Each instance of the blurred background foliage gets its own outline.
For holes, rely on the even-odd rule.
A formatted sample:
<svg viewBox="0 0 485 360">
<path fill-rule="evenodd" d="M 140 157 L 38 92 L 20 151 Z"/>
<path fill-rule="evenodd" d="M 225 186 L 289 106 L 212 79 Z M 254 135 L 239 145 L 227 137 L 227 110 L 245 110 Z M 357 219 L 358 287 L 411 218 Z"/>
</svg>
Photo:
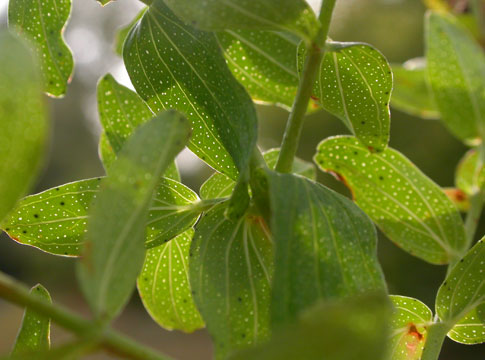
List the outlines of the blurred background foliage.
<svg viewBox="0 0 485 360">
<path fill-rule="evenodd" d="M 102 8 L 95 0 L 73 0 L 72 16 L 64 35 L 73 51 L 76 63 L 74 76 L 66 97 L 61 100 L 49 99 L 54 126 L 51 136 L 50 149 L 43 173 L 32 193 L 71 181 L 98 176 L 104 173 L 97 154 L 97 145 L 100 129 L 98 122 L 96 103 L 96 82 L 105 72 L 111 72 L 121 83 L 130 83 L 120 58 L 115 55 L 113 44 L 117 29 L 131 20 L 143 5 L 136 0 L 118 0 Z M 398 63 L 423 54 L 423 18 L 425 10 L 421 0 L 339 0 L 330 36 L 337 41 L 363 41 L 374 45 L 392 62 Z M 402 152 L 438 184 L 445 187 L 453 186 L 455 166 L 466 150 L 462 144 L 450 135 L 438 121 L 417 119 L 393 109 L 391 132 L 391 146 Z M 55 300 L 87 315 L 88 311 L 77 288 L 73 268 L 74 260 L 46 255 L 33 248 L 18 245 L 0 233 L 0 268 L 30 285 L 40 282 L 48 288 Z M 435 294 L 446 273 L 446 268 L 427 264 L 405 253 L 381 236 L 379 255 L 389 286 L 390 293 L 415 297 L 425 302 L 433 309 Z M 204 330 L 190 335 L 165 331 L 157 326 L 144 310 L 136 295 L 124 314 L 114 325 L 120 330 L 179 359 L 210 359 L 212 350 L 209 337 Z M 301 158 L 311 160 L 318 142 L 329 136 L 347 133 L 346 127 L 337 119 L 321 111 L 309 116 L 306 122 L 299 152 Z M 260 126 L 259 144 L 264 149 L 275 147 L 280 143 L 288 115 L 286 111 L 272 107 L 258 106 Z M 8 352 L 15 338 L 23 310 L 0 301 L 0 355 Z M 183 152 L 178 160 L 184 182 L 196 191 L 212 171 L 189 153 Z M 440 360 L 484 359 L 485 346 L 463 346 L 447 340 Z M 348 195 L 347 189 L 327 174 L 319 173 L 319 181 Z M 7 0 L 0 0 L 0 28 L 6 28 Z M 55 344 L 67 339 L 69 335 L 54 326 L 52 339 Z M 478 235 L 485 234 L 483 223 L 478 228 Z M 106 354 L 92 359 L 107 359 Z"/>
</svg>

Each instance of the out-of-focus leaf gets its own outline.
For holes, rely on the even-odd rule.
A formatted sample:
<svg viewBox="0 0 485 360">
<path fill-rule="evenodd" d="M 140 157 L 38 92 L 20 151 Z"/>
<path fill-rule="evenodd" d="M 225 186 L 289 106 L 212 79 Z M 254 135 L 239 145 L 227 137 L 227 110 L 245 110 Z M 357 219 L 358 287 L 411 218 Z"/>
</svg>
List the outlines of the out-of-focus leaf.
<svg viewBox="0 0 485 360">
<path fill-rule="evenodd" d="M 454 204 L 457 207 L 460 212 L 466 212 L 469 210 L 470 206 L 470 199 L 467 193 L 466 193 L 460 189 L 456 188 L 443 188 L 444 192 L 447 196 Z"/>
<path fill-rule="evenodd" d="M 382 54 L 370 45 L 361 43 L 344 43 L 332 42 L 327 44 L 328 49 L 322 61 L 313 90 L 313 99 L 326 110 L 341 119 L 351 132 L 367 146 L 376 150 L 383 150 L 387 145 L 389 139 L 390 123 L 390 113 L 389 104 L 393 83 L 390 65 Z M 305 56 L 305 47 L 303 43 L 299 48 L 299 64 L 303 63 Z"/>
<path fill-rule="evenodd" d="M 426 45 L 427 69 L 429 81 L 438 110 L 441 114 L 441 118 L 449 130 L 461 140 L 470 141 L 478 137 L 485 137 L 485 56 L 481 48 L 464 28 L 454 19 L 448 15 L 440 13 L 430 12 L 427 17 L 426 24 Z"/>
<path fill-rule="evenodd" d="M 28 41 L 32 45 L 36 52 L 44 80 L 44 91 L 52 96 L 59 97 L 63 96 L 66 92 L 74 66 L 72 54 L 69 48 L 64 41 L 63 36 L 63 32 L 69 17 L 71 9 L 71 0 L 9 0 L 8 15 L 9 27 Z"/>
<path fill-rule="evenodd" d="M 194 230 L 189 230 L 165 244 L 148 250 L 146 255 L 144 267 L 137 281 L 139 294 L 146 309 L 153 319 L 161 326 L 167 329 L 174 329 L 191 332 L 205 326 L 193 300 L 189 282 L 189 252 Z"/>
<path fill-rule="evenodd" d="M 142 17 L 145 12 L 147 11 L 148 7 L 145 7 L 147 8 L 142 9 L 132 21 L 128 24 L 118 29 L 115 40 L 115 51 L 117 55 L 122 56 L 124 43 L 130 31 Z"/>
<path fill-rule="evenodd" d="M 148 218 L 149 208 L 161 176 L 177 154 L 182 150 L 190 135 L 190 126 L 188 121 L 174 111 L 163 113 L 139 128 L 124 146 L 117 159 L 110 168 L 110 176 L 101 181 L 101 189 L 90 211 L 87 236 L 85 240 L 82 260 L 78 265 L 78 276 L 83 292 L 97 318 L 111 318 L 118 314 L 129 298 L 135 286 L 136 279 L 142 268 L 145 256 L 145 223 Z"/>
<path fill-rule="evenodd" d="M 20 243 L 36 247 L 51 254 L 67 256 L 78 256 L 84 239 L 90 207 L 99 190 L 100 178 L 79 181 L 60 186 L 35 195 L 29 196 L 21 200 L 10 216 L 1 226 L 11 238 Z M 193 226 L 203 209 L 197 207 L 198 197 L 194 192 L 182 184 L 173 180 L 165 178 L 158 184 L 152 205 L 151 205 L 147 221 L 146 247 L 150 248 L 161 244 Z"/>
<path fill-rule="evenodd" d="M 460 258 L 466 250 L 466 240 L 463 222 L 457 209 L 440 188 L 405 157 L 395 150 L 389 148 L 379 153 L 372 153 L 355 138 L 345 136 L 330 138 L 320 143 L 314 160 L 321 169 L 334 174 L 349 187 L 355 201 L 372 219 L 389 239 L 411 254 L 433 264 L 445 264 Z"/>
<path fill-rule="evenodd" d="M 48 350 L 50 346 L 50 319 L 28 308 L 26 308 L 19 333 L 18 333 L 12 354 L 14 356 L 31 353 L 31 355 L 40 352 Z M 31 289 L 31 295 L 35 296 L 47 302 L 51 303 L 52 301 L 49 293 L 42 285 L 38 284 Z"/>
<path fill-rule="evenodd" d="M 316 35 L 320 26 L 315 14 L 307 2 L 303 0 L 209 0 L 205 1 L 193 0 L 165 0 L 168 6 L 182 19 L 194 26 L 206 30 L 216 31 L 220 30 L 253 29 L 283 31 L 289 31 L 310 43 Z"/>
<path fill-rule="evenodd" d="M 0 221 L 7 215 L 19 198 L 26 193 L 36 176 L 44 150 L 48 126 L 46 107 L 42 95 L 42 85 L 32 55 L 18 38 L 5 32 L 0 32 L 0 132 L 1 136 L 0 147 L 0 198 Z"/>
<path fill-rule="evenodd" d="M 293 360 L 297 359 L 314 360 L 380 360 L 384 358 L 386 346 L 387 326 L 389 321 L 390 309 L 388 302 L 384 296 L 369 295 L 361 297 L 330 303 L 319 303 L 304 312 L 297 322 L 276 332 L 270 341 L 255 348 L 238 353 L 229 358 L 233 360 Z"/>
<path fill-rule="evenodd" d="M 273 263 L 272 244 L 263 219 L 254 215 L 249 215 L 237 221 L 228 220 L 224 215 L 228 202 L 216 206 L 205 214 L 197 226 L 195 236 L 192 243 L 190 263 L 190 281 L 196 304 L 214 341 L 217 359 L 223 359 L 232 351 L 244 348 L 268 339 L 270 332 L 270 319 L 271 279 L 273 271 Z"/>
<path fill-rule="evenodd" d="M 161 0 L 155 0 L 138 24 L 132 29 L 125 43 L 123 55 L 128 72 L 138 93 L 148 104 L 155 113 L 165 108 L 174 108 L 184 113 L 192 123 L 193 135 L 189 147 L 193 152 L 215 169 L 235 179 L 238 171 L 245 170 L 256 142 L 257 132 L 257 122 L 255 110 L 250 97 L 232 75 L 228 69 L 214 34 L 198 31 L 184 24 L 174 16 Z"/>
<path fill-rule="evenodd" d="M 460 161 L 457 167 L 455 175 L 455 183 L 457 187 L 468 195 L 472 195 L 479 191 L 485 184 L 485 170 L 482 163 L 479 158 L 479 152 L 473 149 L 468 151 Z"/>
<path fill-rule="evenodd" d="M 410 59 L 402 65 L 395 64 L 392 66 L 394 85 L 391 100 L 391 106 L 394 108 L 412 115 L 427 119 L 438 119 L 440 114 L 434 102 L 431 92 L 427 83 L 426 67 L 426 61 L 422 58 Z"/>
<path fill-rule="evenodd" d="M 113 0 L 96 0 L 103 6 L 104 6 L 111 2 L 111 1 L 115 1 Z"/>
<path fill-rule="evenodd" d="M 439 289 L 436 300 L 436 311 L 440 319 L 444 322 L 454 326 L 450 332 L 449 337 L 456 341 L 467 344 L 475 344 L 485 342 L 485 279 L 484 275 L 485 269 L 485 243 L 482 239 L 470 249 L 463 259 L 455 265 Z"/>
<path fill-rule="evenodd" d="M 271 228 L 275 243 L 275 271 L 272 300 L 272 320 L 275 325 L 293 321 L 302 310 L 322 299 L 342 298 L 373 290 L 385 290 L 386 286 L 383 274 L 377 259 L 376 243 L 377 239 L 376 231 L 370 219 L 354 204 L 348 199 L 315 182 L 295 175 L 269 172 L 269 188 L 271 207 Z"/>
<path fill-rule="evenodd" d="M 102 132 L 100 136 L 98 147 L 98 154 L 101 161 L 106 172 L 107 172 L 112 163 L 116 160 L 116 155 L 113 149 L 105 132 Z"/>
<path fill-rule="evenodd" d="M 403 296 L 395 296 L 390 296 L 395 309 L 392 317 L 391 328 L 391 337 L 389 347 L 389 359 L 396 360 L 420 360 L 423 349 L 426 342 L 427 332 L 427 328 L 433 321 L 433 315 L 428 306 L 416 299 Z"/>
</svg>

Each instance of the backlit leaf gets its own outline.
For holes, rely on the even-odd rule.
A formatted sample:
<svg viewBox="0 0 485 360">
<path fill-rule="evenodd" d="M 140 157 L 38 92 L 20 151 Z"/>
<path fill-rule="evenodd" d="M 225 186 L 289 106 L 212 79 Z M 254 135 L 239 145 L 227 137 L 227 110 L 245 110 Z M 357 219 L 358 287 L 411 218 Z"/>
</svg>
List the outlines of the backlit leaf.
<svg viewBox="0 0 485 360">
<path fill-rule="evenodd" d="M 403 296 L 396 296 L 389 296 L 394 306 L 394 312 L 392 317 L 391 336 L 389 347 L 390 360 L 420 360 L 424 346 L 426 342 L 427 332 L 427 328 L 433 321 L 433 314 L 429 307 L 417 299 Z"/>
<path fill-rule="evenodd" d="M 318 152 L 313 159 L 322 170 L 333 173 L 348 186 L 352 193 L 354 200 L 371 218 L 388 238 L 409 253 L 433 264 L 444 264 L 461 257 L 465 250 L 466 242 L 463 222 L 457 209 L 440 188 L 405 157 L 397 151 L 389 148 L 382 152 L 371 152 L 355 138 L 343 136 L 326 139 L 318 145 Z"/>
<path fill-rule="evenodd" d="M 37 313 L 27 307 L 24 314 L 21 327 L 16 340 L 12 354 L 14 356 L 29 354 L 32 356 L 36 353 L 48 350 L 50 346 L 50 319 Z M 52 302 L 49 292 L 40 284 L 32 287 L 30 294 L 51 304 Z"/>
<path fill-rule="evenodd" d="M 130 23 L 125 25 L 118 29 L 115 40 L 115 53 L 122 57 L 124 43 L 130 31 L 142 17 L 145 12 L 147 11 L 148 7 L 146 7 L 140 11 L 137 15 Z"/>
<path fill-rule="evenodd" d="M 412 115 L 427 119 L 438 119 L 440 114 L 434 102 L 431 92 L 427 83 L 426 64 L 425 59 L 421 58 L 416 58 L 408 61 L 401 65 L 396 64 L 392 66 L 393 77 L 394 83 L 394 87 L 392 92 L 391 105 L 394 108 Z"/>
<path fill-rule="evenodd" d="M 430 85 L 434 95 L 435 102 L 441 114 L 441 118 L 447 127 L 454 135 L 463 140 L 472 140 L 480 136 L 485 138 L 485 57 L 484 52 L 467 31 L 454 19 L 448 15 L 440 13 L 430 12 L 426 21 L 426 46 L 427 68 Z"/>
<path fill-rule="evenodd" d="M 287 31 L 291 32 L 308 42 L 312 41 L 319 29 L 319 23 L 309 4 L 303 0 L 209 0 L 205 1 L 193 0 L 165 0 L 168 6 L 181 18 L 192 25 L 206 30 L 247 29 L 259 29 L 264 30 Z"/>
<path fill-rule="evenodd" d="M 381 268 L 378 262 L 376 249 L 377 237 L 375 228 L 369 218 L 354 204 L 348 199 L 315 182 L 292 174 L 280 174 L 272 172 L 268 174 L 271 206 L 271 228 L 275 243 L 275 275 L 273 285 L 272 312 L 274 325 L 294 320 L 301 311 L 319 300 L 333 298 L 342 298 L 372 290 L 385 290 L 386 286 Z"/>
<path fill-rule="evenodd" d="M 481 187 L 485 186 L 485 170 L 483 166 L 479 160 L 479 154 L 480 153 L 473 149 L 469 150 L 461 160 L 457 167 L 455 177 L 455 183 L 457 187 L 468 195 L 472 195 L 479 191 Z"/>
<path fill-rule="evenodd" d="M 389 320 L 390 308 L 387 300 L 384 296 L 368 295 L 364 297 L 353 298 L 348 300 L 329 303 L 319 303 L 304 312 L 295 323 L 288 326 L 275 333 L 270 341 L 255 348 L 243 351 L 229 358 L 233 360 L 293 360 L 297 359 L 314 360 L 380 360 L 384 358 L 386 346 L 387 327 Z"/>
<path fill-rule="evenodd" d="M 73 69 L 73 58 L 70 50 L 64 41 L 63 36 L 63 32 L 69 17 L 71 9 L 71 0 L 10 0 L 8 10 L 9 27 L 31 43 L 37 54 L 44 79 L 44 91 L 52 96 L 59 97 L 65 95 Z"/>
<path fill-rule="evenodd" d="M 218 45 L 214 34 L 198 31 L 184 24 L 174 16 L 161 0 L 155 0 L 141 20 L 131 31 L 124 46 L 124 60 L 131 79 L 138 93 L 148 104 L 155 113 L 165 108 L 174 108 L 184 113 L 192 123 L 193 136 L 188 146 L 193 152 L 215 169 L 235 179 L 239 170 L 245 169 L 256 142 L 257 132 L 257 122 L 255 110 L 251 100 L 243 88 L 230 73 Z"/>
<path fill-rule="evenodd" d="M 146 309 L 153 319 L 164 328 L 181 330 L 187 332 L 191 332 L 204 326 L 202 319 L 194 303 L 189 283 L 189 252 L 194 230 L 189 230 L 165 244 L 148 250 L 146 255 L 144 267 L 137 281 L 139 294 Z"/>
<path fill-rule="evenodd" d="M 184 147 L 190 136 L 189 122 L 176 112 L 165 112 L 139 128 L 124 146 L 117 159 L 110 168 L 110 176 L 101 181 L 101 189 L 90 211 L 87 236 L 85 240 L 82 260 L 78 265 L 78 276 L 82 290 L 94 313 L 99 318 L 111 318 L 118 314 L 129 298 L 135 286 L 136 279 L 142 268 L 145 256 L 145 224 L 147 220 L 150 205 L 161 176 L 175 157 Z"/>
<path fill-rule="evenodd" d="M 0 32 L 0 132 L 1 136 L 0 147 L 0 198 L 0 222 L 7 215 L 19 198 L 27 192 L 36 176 L 44 150 L 48 126 L 46 107 L 43 99 L 41 82 L 31 54 L 18 38 L 5 32 Z"/>
<path fill-rule="evenodd" d="M 254 215 L 248 215 L 237 221 L 228 220 L 224 215 L 228 202 L 215 207 L 205 214 L 197 226 L 191 250 L 190 267 L 190 281 L 196 304 L 214 341 L 217 359 L 223 359 L 232 351 L 256 344 L 269 338 L 269 312 L 271 293 L 270 283 L 273 271 L 272 244 L 263 219 Z"/>
<path fill-rule="evenodd" d="M 485 279 L 484 275 L 485 267 L 485 243 L 482 239 L 470 249 L 463 259 L 455 265 L 440 288 L 437 295 L 436 302 L 436 311 L 439 317 L 442 321 L 454 326 L 449 335 L 454 340 L 463 343 L 472 344 L 485 342 Z"/>
<path fill-rule="evenodd" d="M 313 91 L 313 99 L 326 110 L 341 119 L 351 132 L 361 140 L 364 144 L 377 150 L 381 150 L 386 147 L 389 139 L 390 123 L 390 116 L 389 103 L 393 84 L 391 69 L 386 59 L 381 53 L 371 46 L 363 43 L 341 43 L 333 42 L 327 44 L 328 50 L 323 58 Z M 300 64 L 304 58 L 304 46 L 299 47 Z"/>
</svg>

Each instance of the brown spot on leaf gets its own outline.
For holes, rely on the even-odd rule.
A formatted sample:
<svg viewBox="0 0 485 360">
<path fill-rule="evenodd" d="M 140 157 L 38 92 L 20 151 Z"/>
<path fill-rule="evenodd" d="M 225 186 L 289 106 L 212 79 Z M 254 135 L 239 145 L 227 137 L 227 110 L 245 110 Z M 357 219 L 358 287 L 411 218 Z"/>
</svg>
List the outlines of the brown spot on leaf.
<svg viewBox="0 0 485 360">
<path fill-rule="evenodd" d="M 348 183 L 344 176 L 334 171 L 328 170 L 324 170 L 326 171 L 333 176 L 339 181 L 343 183 L 349 190 L 351 193 L 352 199 L 355 200 L 355 195 L 352 188 L 351 187 Z"/>
</svg>

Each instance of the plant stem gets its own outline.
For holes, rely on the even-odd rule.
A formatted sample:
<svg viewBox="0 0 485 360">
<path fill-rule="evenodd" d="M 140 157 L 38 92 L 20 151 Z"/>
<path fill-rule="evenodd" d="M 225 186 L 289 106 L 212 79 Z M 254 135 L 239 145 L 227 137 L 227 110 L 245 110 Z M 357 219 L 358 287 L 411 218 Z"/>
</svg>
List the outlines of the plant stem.
<svg viewBox="0 0 485 360">
<path fill-rule="evenodd" d="M 441 350 L 443 343 L 450 328 L 447 324 L 438 322 L 429 326 L 427 330 L 427 334 L 426 341 L 422 355 L 421 360 L 438 360 Z"/>
<path fill-rule="evenodd" d="M 319 18 L 321 25 L 320 29 L 316 37 L 309 47 L 303 70 L 301 76 L 297 94 L 289 117 L 276 167 L 276 171 L 283 172 L 291 172 L 294 159 L 297 150 L 301 135 L 304 119 L 312 93 L 314 83 L 325 51 L 324 47 L 328 34 L 332 15 L 336 0 L 324 0 Z"/>
<path fill-rule="evenodd" d="M 31 296 L 27 287 L 4 273 L 0 272 L 0 297 L 10 302 L 24 307 L 28 307 L 45 316 L 50 318 L 59 325 L 71 331 L 76 334 L 81 338 L 90 337 L 99 331 L 97 324 L 87 320 L 57 305 L 55 306 L 35 296 Z M 100 346 L 109 351 L 125 358 L 137 360 L 169 360 L 170 358 L 160 354 L 110 329 L 107 329 L 103 332 L 98 334 L 98 339 Z"/>
</svg>

